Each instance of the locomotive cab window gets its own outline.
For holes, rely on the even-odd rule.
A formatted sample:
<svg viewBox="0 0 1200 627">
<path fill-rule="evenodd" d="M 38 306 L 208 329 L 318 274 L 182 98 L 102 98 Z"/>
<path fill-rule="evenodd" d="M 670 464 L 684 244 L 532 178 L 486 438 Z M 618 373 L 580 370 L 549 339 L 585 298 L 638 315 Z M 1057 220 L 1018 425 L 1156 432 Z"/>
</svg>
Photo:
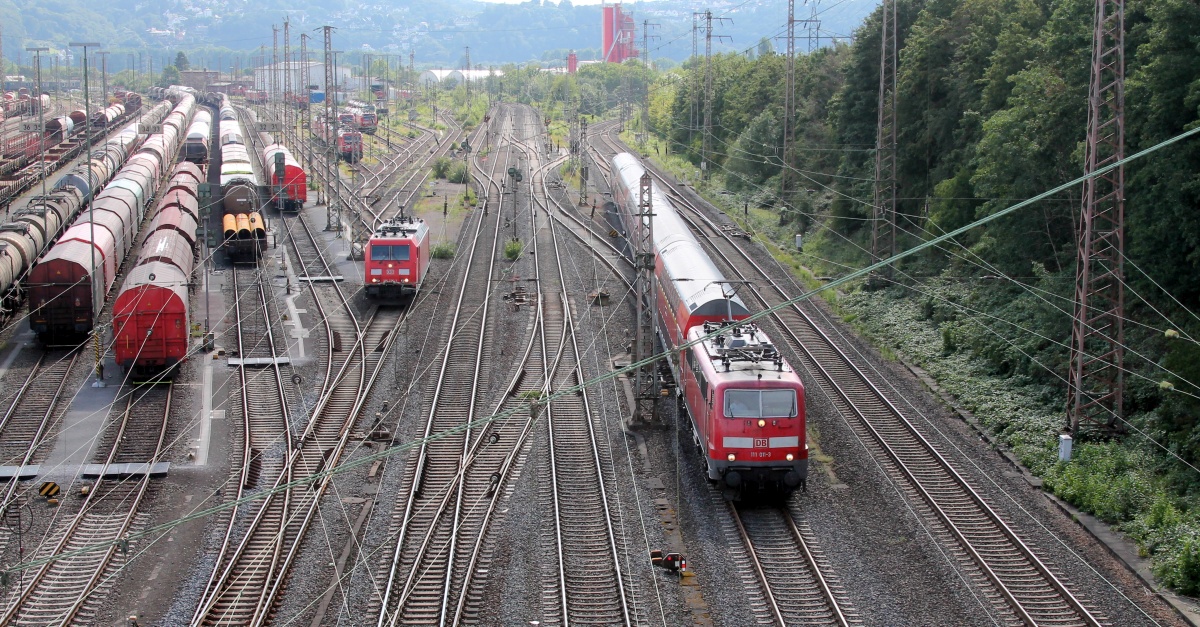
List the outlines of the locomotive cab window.
<svg viewBox="0 0 1200 627">
<path fill-rule="evenodd" d="M 748 390 L 726 389 L 724 396 L 724 413 L 727 418 L 788 418 L 797 416 L 797 403 L 795 391 L 783 389 L 773 390 Z"/>
<path fill-rule="evenodd" d="M 371 247 L 371 261 L 410 261 L 410 246 L 406 244 L 400 245 L 391 245 L 373 244 Z"/>
</svg>

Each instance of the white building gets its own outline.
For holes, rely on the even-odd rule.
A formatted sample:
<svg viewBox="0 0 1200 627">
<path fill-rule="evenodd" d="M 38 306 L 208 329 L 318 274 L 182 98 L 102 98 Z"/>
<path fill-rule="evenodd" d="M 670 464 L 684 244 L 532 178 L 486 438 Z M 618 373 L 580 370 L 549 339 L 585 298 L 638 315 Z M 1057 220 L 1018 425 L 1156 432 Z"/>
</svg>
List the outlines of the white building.
<svg viewBox="0 0 1200 627">
<path fill-rule="evenodd" d="M 499 70 L 481 69 L 464 70 L 440 69 L 433 69 L 422 72 L 418 79 L 418 83 L 422 86 L 435 85 L 441 85 L 451 87 L 465 80 L 476 82 L 484 81 L 490 76 L 498 77 L 503 76 L 503 72 Z"/>
<path fill-rule="evenodd" d="M 290 85 L 294 94 L 303 91 L 307 85 L 316 85 L 318 91 L 329 92 L 325 85 L 325 67 L 323 63 L 312 61 L 305 62 L 295 61 L 290 63 L 270 64 L 254 69 L 254 90 L 267 91 L 272 99 L 283 93 L 287 74 L 290 73 Z M 348 67 L 335 67 L 335 82 L 339 91 L 356 89 L 361 80 L 352 78 L 352 70 Z"/>
</svg>

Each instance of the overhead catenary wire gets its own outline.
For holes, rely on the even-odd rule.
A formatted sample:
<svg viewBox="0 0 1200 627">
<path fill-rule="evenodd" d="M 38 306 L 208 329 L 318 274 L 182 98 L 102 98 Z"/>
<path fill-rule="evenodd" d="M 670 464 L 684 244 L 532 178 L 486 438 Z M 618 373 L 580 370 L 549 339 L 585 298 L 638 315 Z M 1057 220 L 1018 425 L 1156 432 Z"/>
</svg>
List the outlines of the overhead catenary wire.
<svg viewBox="0 0 1200 627">
<path fill-rule="evenodd" d="M 872 272 L 1015 212 L 1040 200 L 1080 184 L 1085 181 L 1199 134 L 1200 127 L 1196 127 L 1086 174 L 911 248 L 852 272 L 842 277 L 749 316 L 745 322 L 753 322 L 808 299 L 824 291 L 835 288 L 865 276 Z M 282 491 L 309 485 L 426 443 L 471 429 L 530 410 L 531 404 L 523 404 L 515 408 L 484 417 L 429 436 L 389 447 L 288 482 L 273 488 L 226 503 L 222 503 L 170 521 L 158 524 L 130 535 L 126 540 L 135 540 L 161 533 L 181 524 L 219 513 Z M 666 358 L 666 354 L 658 354 L 560 390 L 542 400 L 551 401 L 558 397 L 579 392 L 590 386 L 616 378 L 644 365 Z M 89 551 L 108 549 L 111 543 L 84 546 L 59 555 L 36 557 L 11 565 L 0 572 L 14 574 L 55 560 Z M 711 334 L 699 337 L 675 348 L 681 350 L 710 339 Z"/>
</svg>

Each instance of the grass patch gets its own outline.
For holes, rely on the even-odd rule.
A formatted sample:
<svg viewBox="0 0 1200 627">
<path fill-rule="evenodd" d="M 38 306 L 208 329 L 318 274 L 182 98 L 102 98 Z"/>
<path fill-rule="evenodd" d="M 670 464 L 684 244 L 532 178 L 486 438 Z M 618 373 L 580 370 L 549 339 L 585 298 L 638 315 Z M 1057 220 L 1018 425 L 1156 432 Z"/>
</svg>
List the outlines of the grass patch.
<svg viewBox="0 0 1200 627">
<path fill-rule="evenodd" d="M 456 251 L 454 245 L 450 243 L 440 243 L 433 246 L 430 251 L 431 257 L 434 259 L 450 259 L 454 257 Z"/>
</svg>

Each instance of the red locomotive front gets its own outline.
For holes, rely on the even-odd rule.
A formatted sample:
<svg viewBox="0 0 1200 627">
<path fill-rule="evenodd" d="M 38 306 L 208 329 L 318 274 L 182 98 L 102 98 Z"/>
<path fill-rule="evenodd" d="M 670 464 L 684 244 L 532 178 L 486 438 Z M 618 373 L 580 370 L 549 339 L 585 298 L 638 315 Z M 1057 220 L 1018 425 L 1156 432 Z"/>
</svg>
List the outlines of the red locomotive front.
<svg viewBox="0 0 1200 627">
<path fill-rule="evenodd" d="M 430 259 L 429 231 L 427 226 L 422 220 L 402 217 L 384 222 L 377 228 L 364 247 L 364 285 L 368 297 L 386 299 L 413 295 L 419 288 Z"/>
<path fill-rule="evenodd" d="M 748 485 L 786 493 L 804 485 L 808 468 L 808 451 L 805 434 L 804 387 L 799 377 L 788 365 L 764 333 L 753 323 L 707 323 L 691 328 L 688 340 L 693 341 L 712 335 L 683 352 L 682 393 L 691 413 L 698 440 L 704 442 L 707 476 L 736 490 Z"/>
</svg>

